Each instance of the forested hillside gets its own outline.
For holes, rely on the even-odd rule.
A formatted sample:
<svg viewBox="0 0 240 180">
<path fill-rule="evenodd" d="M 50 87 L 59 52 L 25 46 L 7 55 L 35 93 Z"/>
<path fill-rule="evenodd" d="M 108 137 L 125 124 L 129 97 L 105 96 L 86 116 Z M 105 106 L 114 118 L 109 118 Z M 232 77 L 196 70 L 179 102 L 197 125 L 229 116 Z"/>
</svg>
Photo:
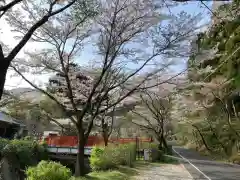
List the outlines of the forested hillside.
<svg viewBox="0 0 240 180">
<path fill-rule="evenodd" d="M 182 92 L 182 96 L 177 97 L 178 111 L 182 111 L 183 118 L 181 118 L 178 130 L 178 135 L 182 142 L 203 152 L 213 155 L 218 155 L 218 158 L 223 157 L 232 161 L 240 163 L 240 118 L 239 114 L 240 108 L 240 98 L 239 94 L 240 82 L 240 12 L 240 2 L 236 0 L 230 3 L 220 6 L 214 15 L 217 20 L 210 26 L 206 32 L 198 34 L 196 42 L 194 52 L 188 61 L 188 80 L 190 85 Z"/>
</svg>

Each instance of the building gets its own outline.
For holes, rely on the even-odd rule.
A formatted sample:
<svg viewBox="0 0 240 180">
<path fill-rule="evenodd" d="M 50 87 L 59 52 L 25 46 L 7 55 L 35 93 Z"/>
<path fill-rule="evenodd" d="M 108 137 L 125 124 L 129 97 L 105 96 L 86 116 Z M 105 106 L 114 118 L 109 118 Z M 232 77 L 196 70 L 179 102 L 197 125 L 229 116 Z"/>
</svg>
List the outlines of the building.
<svg viewBox="0 0 240 180">
<path fill-rule="evenodd" d="M 3 138 L 11 139 L 18 136 L 18 135 L 22 135 L 26 134 L 25 128 L 26 126 L 24 124 L 17 122 L 18 121 L 7 114 L 3 112 L 0 112 L 0 137 Z"/>
</svg>

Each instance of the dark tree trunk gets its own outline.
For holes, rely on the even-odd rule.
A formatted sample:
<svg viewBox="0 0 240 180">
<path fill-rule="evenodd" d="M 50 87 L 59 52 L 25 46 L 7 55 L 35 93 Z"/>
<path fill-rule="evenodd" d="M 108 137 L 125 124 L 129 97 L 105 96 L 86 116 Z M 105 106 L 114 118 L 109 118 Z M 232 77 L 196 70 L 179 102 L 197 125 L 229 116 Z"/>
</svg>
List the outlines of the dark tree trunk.
<svg viewBox="0 0 240 180">
<path fill-rule="evenodd" d="M 104 132 L 102 134 L 104 141 L 104 145 L 107 146 L 108 146 L 108 140 L 109 136 L 108 138 L 108 133 Z"/>
<path fill-rule="evenodd" d="M 162 125 L 161 129 L 162 127 L 161 134 L 161 140 L 163 148 L 165 148 L 167 151 L 168 145 L 167 147 L 167 143 L 164 136 L 164 130 L 163 123 L 162 121 Z"/>
<path fill-rule="evenodd" d="M 162 136 L 162 140 L 163 146 L 165 149 L 168 149 L 168 146 L 165 138 L 163 137 L 165 136 Z"/>
<path fill-rule="evenodd" d="M 194 125 L 192 125 L 198 132 L 201 138 L 204 145 L 209 152 L 212 152 L 210 148 L 208 146 L 204 138 L 204 137 L 198 127 Z"/>
<path fill-rule="evenodd" d="M 164 137 L 164 136 L 161 132 L 161 136 L 157 139 L 159 139 L 159 143 L 158 148 L 160 150 L 164 150 L 164 151 L 168 150 L 168 148 L 166 140 Z"/>
<path fill-rule="evenodd" d="M 78 151 L 76 163 L 75 170 L 75 176 L 77 177 L 84 176 L 86 173 L 85 168 L 84 153 L 84 148 L 85 144 L 84 135 L 82 133 L 78 133 Z"/>
<path fill-rule="evenodd" d="M 227 146 L 226 148 L 224 145 L 218 137 L 218 136 L 212 127 L 211 124 L 209 124 L 210 128 L 211 131 L 213 135 L 220 145 L 224 151 L 225 155 L 229 155 L 228 154 Z"/>
<path fill-rule="evenodd" d="M 159 143 L 158 145 L 158 149 L 160 150 L 164 150 L 163 149 L 162 143 L 163 145 L 161 136 L 157 138 Z"/>
<path fill-rule="evenodd" d="M 7 71 L 9 66 L 9 62 L 2 56 L 0 54 L 0 101 L 1 99 L 3 94 L 4 86 L 6 78 Z"/>
</svg>

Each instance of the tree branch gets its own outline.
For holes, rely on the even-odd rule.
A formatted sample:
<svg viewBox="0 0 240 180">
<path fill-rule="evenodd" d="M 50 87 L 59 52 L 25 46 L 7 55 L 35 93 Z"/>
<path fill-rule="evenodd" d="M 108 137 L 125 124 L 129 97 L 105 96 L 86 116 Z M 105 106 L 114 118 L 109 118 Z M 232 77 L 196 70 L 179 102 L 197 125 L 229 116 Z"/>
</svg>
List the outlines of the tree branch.
<svg viewBox="0 0 240 180">
<path fill-rule="evenodd" d="M 13 1 L 5 5 L 1 6 L 0 7 L 0 12 L 3 12 L 0 14 L 0 18 L 11 8 L 15 5 L 22 1 L 23 0 L 13 0 Z"/>
<path fill-rule="evenodd" d="M 11 65 L 10 65 L 14 70 L 17 74 L 18 74 L 28 83 L 33 87 L 42 93 L 46 95 L 51 99 L 56 102 L 63 111 L 64 113 L 69 114 L 64 105 L 61 103 L 53 96 L 44 90 L 38 87 L 30 81 L 18 70 L 17 69 L 17 68 Z M 71 117 L 69 117 L 74 124 L 78 123 Z"/>
<path fill-rule="evenodd" d="M 23 37 L 21 41 L 16 45 L 6 58 L 9 63 L 11 62 L 23 47 L 28 41 L 31 37 L 35 31 L 36 30 L 48 21 L 49 18 L 63 11 L 69 7 L 73 4 L 74 4 L 76 0 L 74 0 L 62 8 L 59 9 L 53 12 L 48 11 L 50 12 L 49 13 L 41 18 L 40 20 L 33 25 Z"/>
</svg>

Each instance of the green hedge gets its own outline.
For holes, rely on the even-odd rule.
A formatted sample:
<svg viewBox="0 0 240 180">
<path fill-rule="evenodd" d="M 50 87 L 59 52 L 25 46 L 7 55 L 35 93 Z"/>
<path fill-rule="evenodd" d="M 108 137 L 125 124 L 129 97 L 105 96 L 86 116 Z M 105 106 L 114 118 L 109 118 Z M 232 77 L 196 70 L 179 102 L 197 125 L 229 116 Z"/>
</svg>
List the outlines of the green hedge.
<svg viewBox="0 0 240 180">
<path fill-rule="evenodd" d="M 64 166 L 59 163 L 54 162 L 50 161 L 49 162 L 45 161 L 41 161 L 36 167 L 29 167 L 26 172 L 27 178 L 27 180 L 68 180 L 70 179 L 72 175 L 70 169 Z"/>
<path fill-rule="evenodd" d="M 44 146 L 43 145 L 39 145 L 37 142 L 28 140 L 21 140 L 13 139 L 15 140 L 8 141 L 7 145 L 2 149 L 2 154 L 3 156 L 16 155 L 19 160 L 20 166 L 23 170 L 24 169 L 28 166 L 32 166 L 37 164 L 40 160 L 47 160 L 48 158 L 48 154 Z"/>
<path fill-rule="evenodd" d="M 133 144 L 126 144 L 122 145 L 110 145 L 107 147 L 94 147 L 91 154 L 90 160 L 90 164 L 91 168 L 95 171 L 102 170 L 106 170 L 115 168 L 120 165 L 124 165 L 133 166 L 133 162 L 135 161 L 136 153 L 135 145 Z"/>
</svg>

